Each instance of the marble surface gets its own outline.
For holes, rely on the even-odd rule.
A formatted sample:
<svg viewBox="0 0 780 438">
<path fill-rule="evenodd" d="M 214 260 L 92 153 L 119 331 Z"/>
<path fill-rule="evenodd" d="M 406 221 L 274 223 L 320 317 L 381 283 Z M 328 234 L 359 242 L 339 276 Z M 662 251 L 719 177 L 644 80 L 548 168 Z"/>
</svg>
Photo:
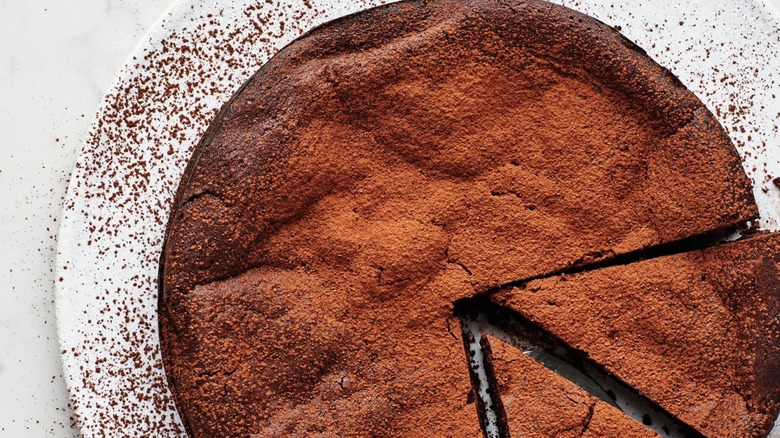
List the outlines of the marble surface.
<svg viewBox="0 0 780 438">
<path fill-rule="evenodd" d="M 101 97 L 132 48 L 172 0 L 76 0 L 60 1 L 0 0 L 0 130 L 4 135 L 0 150 L 0 216 L 0 251 L 0 291 L 3 303 L 0 307 L 0 400 L 4 401 L 0 414 L 0 437 L 77 437 L 79 432 L 72 428 L 56 336 L 53 296 L 56 237 L 63 198 L 71 169 Z M 774 6 L 780 8 L 780 0 L 770 0 Z"/>
<path fill-rule="evenodd" d="M 70 426 L 70 412 L 61 367 L 54 314 L 54 264 L 58 223 L 67 182 L 77 153 L 106 89 L 134 46 L 170 4 L 172 0 L 0 0 L 0 132 L 4 133 L 0 147 L 0 237 L 0 299 L 0 402 L 0 437 L 76 437 L 79 433 Z"/>
</svg>

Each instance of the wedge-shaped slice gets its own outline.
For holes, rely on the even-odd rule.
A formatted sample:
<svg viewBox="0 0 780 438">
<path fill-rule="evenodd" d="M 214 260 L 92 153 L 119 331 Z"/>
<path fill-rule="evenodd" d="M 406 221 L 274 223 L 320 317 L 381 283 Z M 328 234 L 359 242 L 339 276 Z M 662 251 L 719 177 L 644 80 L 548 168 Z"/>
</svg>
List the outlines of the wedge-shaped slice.
<svg viewBox="0 0 780 438">
<path fill-rule="evenodd" d="M 522 314 L 573 347 L 582 351 L 608 371 L 639 391 L 676 417 L 710 437 L 765 437 L 777 416 L 780 397 L 780 320 L 780 234 L 772 233 L 705 249 L 586 272 L 532 281 L 524 286 L 501 289 L 492 296 L 493 300 Z"/>
<path fill-rule="evenodd" d="M 515 348 L 490 335 L 483 335 L 483 351 L 485 355 L 486 367 L 492 370 L 506 415 L 506 422 L 510 437 L 547 438 L 551 437 L 566 438 L 608 438 L 615 437 L 650 438 L 658 435 L 624 414 L 618 409 L 594 397 L 578 386 L 544 367 Z"/>
</svg>

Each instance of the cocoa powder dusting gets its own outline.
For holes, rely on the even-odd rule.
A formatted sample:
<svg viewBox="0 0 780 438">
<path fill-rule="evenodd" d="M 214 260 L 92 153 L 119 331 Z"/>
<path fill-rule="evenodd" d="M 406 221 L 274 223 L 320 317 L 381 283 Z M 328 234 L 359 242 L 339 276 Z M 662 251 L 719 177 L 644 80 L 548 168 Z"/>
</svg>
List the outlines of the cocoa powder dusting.
<svg viewBox="0 0 780 438">
<path fill-rule="evenodd" d="M 452 334 L 452 302 L 502 284 L 554 272 L 708 231 L 735 226 L 757 215 L 749 184 L 733 146 L 712 115 L 675 78 L 611 28 L 573 11 L 542 2 L 447 1 L 397 3 L 324 25 L 283 50 L 248 82 L 225 108 L 197 148 L 177 195 L 165 249 L 161 319 L 163 353 L 176 401 L 192 436 L 341 436 L 358 433 L 362 436 L 480 436 L 476 413 L 468 401 L 471 389 L 460 339 Z"/>
</svg>

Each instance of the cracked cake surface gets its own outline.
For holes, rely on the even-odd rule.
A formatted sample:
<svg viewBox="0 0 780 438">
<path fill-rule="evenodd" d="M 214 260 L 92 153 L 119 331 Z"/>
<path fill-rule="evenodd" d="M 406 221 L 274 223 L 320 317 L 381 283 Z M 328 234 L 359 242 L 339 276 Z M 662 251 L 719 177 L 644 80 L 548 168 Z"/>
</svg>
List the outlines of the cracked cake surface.
<svg viewBox="0 0 780 438">
<path fill-rule="evenodd" d="M 160 325 L 166 373 L 189 434 L 196 437 L 416 436 L 480 437 L 481 432 L 470 396 L 472 390 L 452 308 L 455 301 L 510 282 L 545 275 L 711 231 L 735 227 L 757 216 L 750 185 L 728 136 L 701 102 L 670 74 L 612 28 L 570 9 L 539 1 L 445 0 L 403 2 L 374 9 L 321 26 L 282 50 L 242 87 L 223 109 L 197 147 L 177 193 L 161 262 Z"/>
</svg>

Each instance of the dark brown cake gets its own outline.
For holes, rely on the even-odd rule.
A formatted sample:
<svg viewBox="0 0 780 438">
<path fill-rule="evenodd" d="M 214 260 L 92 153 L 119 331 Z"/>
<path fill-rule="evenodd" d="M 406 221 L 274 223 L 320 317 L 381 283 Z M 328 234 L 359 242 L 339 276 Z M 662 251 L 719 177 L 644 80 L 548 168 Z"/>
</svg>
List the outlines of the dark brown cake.
<svg viewBox="0 0 780 438">
<path fill-rule="evenodd" d="M 705 249 L 577 274 L 532 281 L 521 287 L 505 288 L 490 296 L 494 302 L 517 311 L 575 348 L 585 352 L 608 371 L 638 390 L 675 416 L 710 437 L 736 438 L 765 437 L 773 427 L 780 405 L 780 234 L 773 233 Z"/>
<path fill-rule="evenodd" d="M 479 437 L 476 409 L 468 403 L 471 390 L 452 302 L 510 282 L 553 273 L 714 230 L 736 226 L 758 215 L 749 184 L 730 140 L 707 109 L 669 73 L 613 29 L 575 11 L 540 1 L 443 0 L 403 2 L 363 12 L 322 26 L 287 47 L 261 69 L 224 108 L 195 151 L 176 196 L 162 261 L 160 315 L 163 357 L 173 392 L 189 432 L 195 437 L 418 436 Z"/>
<path fill-rule="evenodd" d="M 526 438 L 626 438 L 661 438 L 657 434 L 627 416 L 618 409 L 596 398 L 574 384 L 549 370 L 523 354 L 515 348 L 492 336 L 486 335 L 483 349 L 488 355 L 487 359 L 494 369 L 498 389 L 508 419 L 507 423 L 511 436 Z"/>
</svg>

